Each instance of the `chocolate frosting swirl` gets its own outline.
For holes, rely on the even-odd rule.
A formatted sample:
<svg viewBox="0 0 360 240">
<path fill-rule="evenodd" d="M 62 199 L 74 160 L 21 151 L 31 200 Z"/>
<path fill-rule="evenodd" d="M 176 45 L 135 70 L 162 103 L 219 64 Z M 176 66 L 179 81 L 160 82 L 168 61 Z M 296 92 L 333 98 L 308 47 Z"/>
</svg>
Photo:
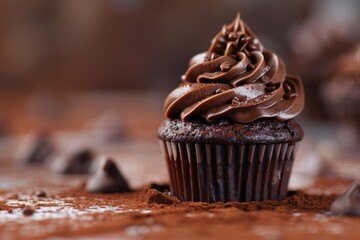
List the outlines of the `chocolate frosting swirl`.
<svg viewBox="0 0 360 240">
<path fill-rule="evenodd" d="M 222 117 L 228 117 L 237 122 L 246 123 L 262 118 L 275 118 L 279 120 L 286 120 L 294 117 L 302 111 L 304 104 L 304 92 L 300 78 L 286 74 L 286 68 L 282 59 L 275 54 L 265 49 L 249 28 L 240 18 L 239 13 L 235 20 L 229 25 L 225 25 L 212 41 L 209 50 L 193 57 L 189 63 L 189 68 L 182 77 L 182 83 L 173 91 L 169 95 L 165 101 L 164 108 L 166 117 L 171 119 L 180 118 L 185 121 L 193 119 L 202 118 L 209 122 Z"/>
</svg>

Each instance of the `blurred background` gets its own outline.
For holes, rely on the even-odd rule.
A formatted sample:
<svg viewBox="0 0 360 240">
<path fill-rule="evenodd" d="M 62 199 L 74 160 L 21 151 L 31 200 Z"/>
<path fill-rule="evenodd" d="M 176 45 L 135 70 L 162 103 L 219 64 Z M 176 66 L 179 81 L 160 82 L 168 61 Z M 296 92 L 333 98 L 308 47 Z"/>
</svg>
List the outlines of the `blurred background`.
<svg viewBox="0 0 360 240">
<path fill-rule="evenodd" d="M 180 76 L 186 71 L 188 60 L 194 55 L 209 48 L 211 40 L 225 23 L 231 23 L 238 11 L 264 45 L 284 58 L 289 72 L 302 76 L 306 92 L 306 107 L 299 119 L 303 125 L 309 142 L 316 141 L 317 145 L 328 144 L 332 146 L 343 145 L 358 149 L 357 135 L 355 131 L 357 118 L 349 124 L 326 110 L 333 107 L 324 96 L 324 84 L 334 76 L 334 65 L 342 55 L 350 53 L 360 39 L 360 1 L 354 0 L 271 0 L 200 0 L 194 1 L 134 0 L 0 0 L 0 135 L 7 136 L 24 134 L 33 131 L 86 131 L 96 126 L 101 129 L 116 125 L 131 136 L 156 139 L 156 130 L 163 118 L 162 106 L 164 98 L 180 82 Z M 354 67 L 354 76 L 358 76 L 358 67 Z M 360 108 L 355 99 L 355 108 Z"/>
</svg>

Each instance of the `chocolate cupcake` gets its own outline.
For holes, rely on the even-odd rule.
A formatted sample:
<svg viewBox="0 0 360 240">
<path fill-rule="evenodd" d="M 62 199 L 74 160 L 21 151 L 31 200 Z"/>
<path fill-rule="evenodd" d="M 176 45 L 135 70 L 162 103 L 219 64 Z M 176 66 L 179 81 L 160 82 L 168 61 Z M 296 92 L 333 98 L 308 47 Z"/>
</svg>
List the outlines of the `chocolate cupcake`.
<svg viewBox="0 0 360 240">
<path fill-rule="evenodd" d="M 185 201 L 223 202 L 234 201 L 261 201 L 269 199 L 282 200 L 286 195 L 289 178 L 294 158 L 295 144 L 303 138 L 301 126 L 292 119 L 303 110 L 304 102 L 304 94 L 301 80 L 297 77 L 287 75 L 285 66 L 281 58 L 263 47 L 259 41 L 238 15 L 232 23 L 223 27 L 213 40 L 208 51 L 196 55 L 190 61 L 188 70 L 182 77 L 182 81 L 178 87 L 170 93 L 164 104 L 165 116 L 167 118 L 159 128 L 158 135 L 168 167 L 173 195 Z"/>
<path fill-rule="evenodd" d="M 323 84 L 322 91 L 322 95 L 323 99 L 326 104 L 329 115 L 330 116 L 341 125 L 351 126 L 356 130 L 359 140 L 360 138 L 360 43 L 349 52 L 344 54 L 337 59 L 332 67 L 332 72 L 330 78 L 330 80 Z"/>
</svg>

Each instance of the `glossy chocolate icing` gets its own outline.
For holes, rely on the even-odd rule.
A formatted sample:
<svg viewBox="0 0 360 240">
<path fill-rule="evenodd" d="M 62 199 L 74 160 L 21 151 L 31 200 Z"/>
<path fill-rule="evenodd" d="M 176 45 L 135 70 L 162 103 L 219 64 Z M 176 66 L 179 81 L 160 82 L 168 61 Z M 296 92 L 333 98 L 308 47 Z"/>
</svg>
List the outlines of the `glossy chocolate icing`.
<svg viewBox="0 0 360 240">
<path fill-rule="evenodd" d="M 304 104 L 304 92 L 300 78 L 286 74 L 286 68 L 282 59 L 275 54 L 265 49 L 249 28 L 240 18 L 239 13 L 235 20 L 229 25 L 224 25 L 222 29 L 213 40 L 209 50 L 195 56 L 190 60 L 189 68 L 182 77 L 182 82 L 175 90 L 170 93 L 165 102 L 164 107 L 166 117 L 172 119 L 180 118 L 185 121 L 202 118 L 209 122 L 224 117 L 228 117 L 237 122 L 246 123 L 262 118 L 275 118 L 279 120 L 285 120 L 293 118 L 302 111 Z"/>
</svg>

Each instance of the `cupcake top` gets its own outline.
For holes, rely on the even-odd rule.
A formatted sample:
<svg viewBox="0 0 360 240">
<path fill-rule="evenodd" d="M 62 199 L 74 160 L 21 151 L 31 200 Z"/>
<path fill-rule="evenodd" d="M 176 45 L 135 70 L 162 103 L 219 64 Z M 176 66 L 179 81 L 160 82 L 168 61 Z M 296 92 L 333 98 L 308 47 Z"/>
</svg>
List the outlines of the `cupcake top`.
<svg viewBox="0 0 360 240">
<path fill-rule="evenodd" d="M 282 59 L 275 54 L 264 48 L 249 28 L 240 18 L 239 13 L 235 19 L 230 25 L 224 25 L 222 29 L 214 38 L 208 51 L 198 54 L 190 60 L 188 69 L 182 77 L 182 81 L 178 87 L 169 94 L 164 104 L 165 116 L 171 119 L 180 119 L 184 121 L 190 121 L 196 119 L 203 119 L 209 122 L 226 117 L 240 123 L 248 123 L 260 118 L 274 118 L 280 120 L 285 120 L 293 118 L 302 111 L 304 104 L 304 95 L 303 88 L 300 78 L 293 76 L 287 75 L 285 65 Z"/>
<path fill-rule="evenodd" d="M 332 101 L 337 101 L 341 99 L 358 99 L 360 95 L 360 43 L 350 51 L 344 54 L 337 59 L 334 63 L 331 69 L 330 78 L 328 82 L 324 84 L 323 91 L 322 93 L 325 99 Z"/>
<path fill-rule="evenodd" d="M 347 53 L 339 57 L 339 58 L 335 63 L 333 67 L 333 81 L 335 81 L 339 79 L 340 78 L 342 82 L 345 79 L 352 82 L 360 82 L 360 44 L 358 44 L 352 49 Z"/>
</svg>

